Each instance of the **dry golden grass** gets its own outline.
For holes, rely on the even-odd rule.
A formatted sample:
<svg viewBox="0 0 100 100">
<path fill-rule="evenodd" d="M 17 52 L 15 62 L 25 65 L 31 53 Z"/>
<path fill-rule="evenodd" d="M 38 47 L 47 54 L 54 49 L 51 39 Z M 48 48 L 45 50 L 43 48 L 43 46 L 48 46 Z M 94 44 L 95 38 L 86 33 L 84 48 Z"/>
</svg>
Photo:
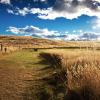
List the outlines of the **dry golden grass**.
<svg viewBox="0 0 100 100">
<path fill-rule="evenodd" d="M 58 68 L 62 71 L 66 72 L 66 79 L 66 83 L 65 87 L 67 92 L 67 98 L 70 92 L 71 91 L 75 91 L 73 92 L 77 93 L 80 98 L 80 100 L 100 100 L 100 52 L 98 51 L 78 50 L 70 51 L 66 50 L 68 51 L 62 51 L 64 50 L 60 51 L 61 50 L 57 51 L 56 50 L 54 51 L 49 51 L 45 53 L 41 53 L 40 56 L 47 62 L 56 68 Z M 64 76 L 62 75 L 61 75 L 62 77 Z M 70 95 L 73 96 L 73 95 L 74 94 Z M 72 99 L 67 99 L 70 100 Z M 75 98 L 74 100 L 76 100 Z"/>
</svg>

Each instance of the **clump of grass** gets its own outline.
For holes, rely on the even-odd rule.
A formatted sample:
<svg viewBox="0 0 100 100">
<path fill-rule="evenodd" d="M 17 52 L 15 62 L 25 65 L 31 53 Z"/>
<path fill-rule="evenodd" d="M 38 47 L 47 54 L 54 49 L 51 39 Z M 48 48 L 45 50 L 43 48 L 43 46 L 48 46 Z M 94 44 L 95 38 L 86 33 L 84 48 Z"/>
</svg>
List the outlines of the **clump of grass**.
<svg viewBox="0 0 100 100">
<path fill-rule="evenodd" d="M 51 66 L 55 68 L 58 67 L 60 67 L 61 69 L 62 65 L 62 56 L 59 55 L 55 53 L 40 53 L 40 57 L 42 58 L 42 61 L 47 63 Z"/>
<path fill-rule="evenodd" d="M 96 62 L 93 60 L 89 59 L 89 60 L 86 58 L 79 58 L 75 60 L 75 63 L 74 60 L 71 66 L 67 66 L 69 67 L 68 72 L 68 88 L 71 90 L 75 91 L 85 100 L 98 100 L 100 99 L 99 95 L 100 97 L 100 78 L 99 80 L 100 75 L 100 71 L 98 67 L 98 66 L 95 65 Z M 98 63 L 97 61 L 98 65 L 100 65 L 99 61 Z"/>
<path fill-rule="evenodd" d="M 62 84 L 65 84 L 66 82 L 66 85 L 64 85 L 66 89 L 66 94 L 65 99 L 69 100 L 73 100 L 72 97 L 76 95 L 76 99 L 78 96 L 79 100 L 100 100 L 100 59 L 100 53 L 91 51 L 80 51 L 76 53 L 77 52 L 69 52 L 68 50 L 68 53 L 55 52 L 51 53 L 41 53 L 40 56 L 45 60 L 43 61 L 50 62 L 48 63 L 52 66 L 57 66 L 54 68 L 61 70 L 56 73 L 60 72 L 60 79 L 64 79 L 64 81 L 62 81 Z M 64 72 L 64 74 L 62 73 L 61 72 Z M 63 77 L 66 76 L 66 78 Z M 76 100 L 75 97 L 74 100 Z"/>
</svg>

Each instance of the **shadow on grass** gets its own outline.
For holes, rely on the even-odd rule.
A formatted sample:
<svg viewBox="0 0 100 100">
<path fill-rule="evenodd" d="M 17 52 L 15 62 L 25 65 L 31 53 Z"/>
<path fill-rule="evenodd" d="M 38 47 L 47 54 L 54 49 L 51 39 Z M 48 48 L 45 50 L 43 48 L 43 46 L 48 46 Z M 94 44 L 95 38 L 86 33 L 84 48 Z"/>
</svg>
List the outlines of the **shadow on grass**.
<svg viewBox="0 0 100 100">
<path fill-rule="evenodd" d="M 53 67 L 58 65 L 56 64 L 55 66 L 55 61 L 52 61 L 52 58 L 50 58 L 48 63 L 46 60 L 48 59 L 40 59 L 42 60 L 38 62 L 39 65 L 43 65 L 45 66 L 41 69 L 40 69 L 36 71 L 41 71 L 41 74 L 37 74 L 39 75 L 36 77 L 40 77 L 40 79 L 38 78 L 34 80 L 30 83 L 30 87 L 27 89 L 23 95 L 23 100 L 100 100 L 100 97 L 96 98 L 94 94 L 92 93 L 92 89 L 91 91 L 88 87 L 81 88 L 80 90 L 70 90 L 68 87 L 68 82 L 67 75 L 66 71 L 59 69 L 61 68 Z M 51 60 L 52 62 L 50 65 Z M 58 62 L 59 58 L 57 61 Z"/>
<path fill-rule="evenodd" d="M 66 97 L 67 90 L 68 91 L 66 87 L 67 81 L 66 76 L 66 72 L 56 68 L 53 66 L 57 66 L 55 61 L 52 61 L 52 56 L 49 60 L 49 62 L 44 59 L 42 59 L 37 63 L 35 63 L 43 66 L 45 66 L 40 69 L 36 71 L 40 71 L 42 74 L 41 76 L 39 73 L 38 77 L 40 77 L 40 79 L 36 78 L 32 80 L 34 81 L 31 81 L 30 86 L 27 90 L 26 89 L 24 94 L 22 94 L 23 98 L 23 100 L 81 100 L 76 98 L 72 99 L 68 99 L 68 97 L 67 95 Z M 67 99 L 65 98 L 67 97 L 67 98 Z M 53 63 L 50 63 L 51 62 Z"/>
</svg>

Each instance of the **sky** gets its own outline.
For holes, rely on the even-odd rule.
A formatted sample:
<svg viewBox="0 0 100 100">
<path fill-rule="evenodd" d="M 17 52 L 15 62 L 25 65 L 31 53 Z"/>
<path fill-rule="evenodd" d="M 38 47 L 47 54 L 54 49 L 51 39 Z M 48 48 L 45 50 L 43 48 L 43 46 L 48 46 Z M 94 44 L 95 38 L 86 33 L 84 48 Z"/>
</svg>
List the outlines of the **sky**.
<svg viewBox="0 0 100 100">
<path fill-rule="evenodd" d="M 45 38 L 59 40 L 100 40 L 100 0 L 0 0 L 0 35 L 10 35 L 25 36 L 29 36 Z"/>
</svg>

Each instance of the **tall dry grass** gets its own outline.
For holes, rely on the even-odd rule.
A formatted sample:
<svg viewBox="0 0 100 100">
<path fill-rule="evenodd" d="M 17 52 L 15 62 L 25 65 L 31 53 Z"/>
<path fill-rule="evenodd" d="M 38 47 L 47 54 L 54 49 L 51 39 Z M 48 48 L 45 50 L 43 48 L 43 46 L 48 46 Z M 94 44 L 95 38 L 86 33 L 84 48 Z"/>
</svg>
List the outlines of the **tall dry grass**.
<svg viewBox="0 0 100 100">
<path fill-rule="evenodd" d="M 77 100 L 74 98 L 75 99 L 71 99 L 76 93 L 79 99 L 80 100 L 100 100 L 100 53 L 96 51 L 80 51 L 76 50 L 78 51 L 74 51 L 60 52 L 54 51 L 50 53 L 51 52 L 41 53 L 40 55 L 43 59 L 46 63 L 47 62 L 52 66 L 57 69 L 60 69 L 60 71 L 64 72 L 64 75 L 62 75 L 63 73 L 60 74 L 61 78 L 66 80 L 65 81 L 66 82 L 62 82 L 62 84 L 65 83 L 64 84 L 66 83 L 65 87 L 66 89 L 66 93 L 65 100 Z M 66 78 L 66 79 L 64 77 L 65 74 Z"/>
</svg>

